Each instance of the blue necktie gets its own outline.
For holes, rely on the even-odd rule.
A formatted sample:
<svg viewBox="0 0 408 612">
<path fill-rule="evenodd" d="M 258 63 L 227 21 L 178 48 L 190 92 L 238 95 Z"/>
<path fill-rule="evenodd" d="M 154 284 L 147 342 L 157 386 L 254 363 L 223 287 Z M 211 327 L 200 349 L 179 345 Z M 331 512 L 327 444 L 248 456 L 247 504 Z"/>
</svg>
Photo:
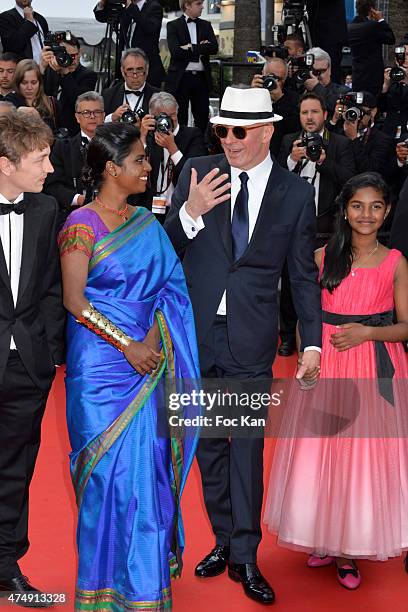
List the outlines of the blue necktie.
<svg viewBox="0 0 408 612">
<path fill-rule="evenodd" d="M 249 178 L 246 172 L 242 172 L 239 176 L 241 183 L 241 188 L 236 198 L 233 212 L 232 225 L 232 238 L 233 256 L 235 262 L 237 260 L 242 256 L 248 245 L 249 239 L 249 224 L 248 201 L 248 190 L 247 183 Z"/>
</svg>

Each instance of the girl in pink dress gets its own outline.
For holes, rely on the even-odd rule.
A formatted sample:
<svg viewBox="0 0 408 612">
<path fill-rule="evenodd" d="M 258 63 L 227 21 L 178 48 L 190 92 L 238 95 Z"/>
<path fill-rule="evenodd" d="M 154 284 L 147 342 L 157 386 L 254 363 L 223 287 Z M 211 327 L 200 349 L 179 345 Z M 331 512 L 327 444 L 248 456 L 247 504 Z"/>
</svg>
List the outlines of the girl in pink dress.
<svg viewBox="0 0 408 612">
<path fill-rule="evenodd" d="M 336 562 L 337 577 L 341 585 L 352 590 L 360 585 L 361 577 L 354 558 L 381 560 L 400 555 L 408 546 L 408 360 L 402 342 L 408 340 L 408 263 L 398 250 L 388 249 L 377 242 L 377 234 L 390 209 L 388 187 L 377 173 L 365 173 L 348 180 L 338 199 L 340 210 L 336 231 L 326 247 L 316 252 L 316 262 L 319 267 L 322 292 L 323 325 L 321 379 L 311 391 L 294 388 L 284 416 L 272 466 L 265 515 L 269 529 L 278 534 L 278 544 L 309 553 L 308 567 L 316 567 Z"/>
</svg>

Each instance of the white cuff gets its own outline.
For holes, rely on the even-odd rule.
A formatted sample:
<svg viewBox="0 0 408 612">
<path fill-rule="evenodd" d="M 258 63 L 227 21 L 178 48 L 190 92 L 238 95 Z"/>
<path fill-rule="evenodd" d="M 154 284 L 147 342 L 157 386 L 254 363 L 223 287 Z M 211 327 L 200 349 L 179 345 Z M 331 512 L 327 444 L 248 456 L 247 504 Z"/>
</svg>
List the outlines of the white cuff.
<svg viewBox="0 0 408 612">
<path fill-rule="evenodd" d="M 73 199 L 71 203 L 71 206 L 76 206 L 78 203 L 78 199 L 81 194 L 76 194 Z"/>
<path fill-rule="evenodd" d="M 320 353 L 322 352 L 322 349 L 319 347 L 313 346 L 309 346 L 304 348 L 303 352 L 305 352 L 309 351 L 314 350 Z"/>
<path fill-rule="evenodd" d="M 201 215 L 195 221 L 186 211 L 186 201 L 181 208 L 179 212 L 179 216 L 181 224 L 186 235 L 189 239 L 193 239 L 205 226 Z"/>
<path fill-rule="evenodd" d="M 292 171 L 295 167 L 297 163 L 292 159 L 290 155 L 289 155 L 287 159 L 287 166 L 290 171 Z"/>
<path fill-rule="evenodd" d="M 404 166 L 404 165 L 397 157 L 397 164 L 399 168 L 405 167 Z"/>
<path fill-rule="evenodd" d="M 110 114 L 105 117 L 105 121 L 103 122 L 108 123 L 113 122 L 112 115 L 113 114 Z"/>
<path fill-rule="evenodd" d="M 172 155 L 171 154 L 171 159 L 176 167 L 177 163 L 178 164 L 183 157 L 183 155 L 181 151 L 177 151 L 177 152 Z"/>
</svg>

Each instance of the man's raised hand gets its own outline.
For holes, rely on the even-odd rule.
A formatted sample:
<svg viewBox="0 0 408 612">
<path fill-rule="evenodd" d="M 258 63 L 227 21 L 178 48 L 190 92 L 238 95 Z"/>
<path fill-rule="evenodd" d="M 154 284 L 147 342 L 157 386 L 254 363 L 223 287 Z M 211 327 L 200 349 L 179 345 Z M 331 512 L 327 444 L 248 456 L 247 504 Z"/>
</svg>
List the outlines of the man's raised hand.
<svg viewBox="0 0 408 612">
<path fill-rule="evenodd" d="M 205 175 L 202 180 L 198 183 L 197 178 L 197 169 L 191 168 L 191 176 L 189 196 L 186 205 L 186 212 L 195 220 L 208 212 L 217 205 L 230 199 L 230 192 L 231 182 L 225 182 L 229 177 L 228 173 L 219 175 L 219 169 L 215 168 Z"/>
</svg>

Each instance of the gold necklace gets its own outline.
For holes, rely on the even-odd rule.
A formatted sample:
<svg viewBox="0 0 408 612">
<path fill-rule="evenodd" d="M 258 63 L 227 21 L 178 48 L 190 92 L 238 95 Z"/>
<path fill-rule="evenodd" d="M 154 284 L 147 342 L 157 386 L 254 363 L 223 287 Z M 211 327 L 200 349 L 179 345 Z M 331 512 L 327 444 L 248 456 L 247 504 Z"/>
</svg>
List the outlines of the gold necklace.
<svg viewBox="0 0 408 612">
<path fill-rule="evenodd" d="M 99 197 L 100 196 L 96 196 L 94 200 L 96 204 L 105 209 L 121 217 L 123 222 L 128 220 L 128 214 L 129 210 L 128 208 L 128 204 L 126 203 L 124 207 L 120 210 L 109 207 L 102 202 Z"/>
<path fill-rule="evenodd" d="M 362 264 L 366 262 L 371 256 L 372 255 L 378 250 L 379 244 L 378 240 L 376 240 L 376 245 L 373 250 L 364 257 L 360 263 L 352 268 L 351 274 L 354 278 L 355 274 L 355 270 L 359 268 L 361 268 Z"/>
</svg>

